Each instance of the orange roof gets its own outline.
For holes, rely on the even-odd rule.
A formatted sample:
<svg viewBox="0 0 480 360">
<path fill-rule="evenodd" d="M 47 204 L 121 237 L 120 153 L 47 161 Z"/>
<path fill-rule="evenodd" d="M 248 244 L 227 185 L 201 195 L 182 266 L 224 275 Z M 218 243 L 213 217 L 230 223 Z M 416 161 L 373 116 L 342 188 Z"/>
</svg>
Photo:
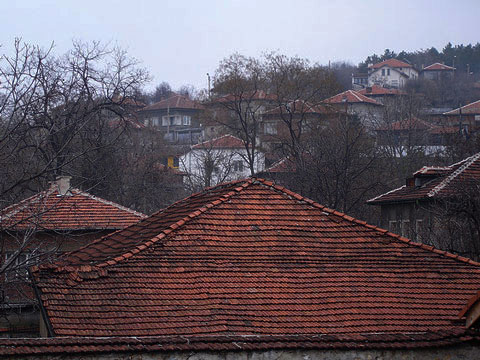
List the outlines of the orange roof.
<svg viewBox="0 0 480 360">
<path fill-rule="evenodd" d="M 356 103 L 366 103 L 381 106 L 381 104 L 374 100 L 363 95 L 356 91 L 352 90 L 348 90 L 327 99 L 322 102 L 329 104 L 335 104 Z"/>
<path fill-rule="evenodd" d="M 227 134 L 217 138 L 200 143 L 193 146 L 192 145 L 192 149 L 214 149 L 212 148 L 220 149 L 218 148 L 225 149 L 243 149 L 245 146 L 243 140 L 239 138 L 232 135 Z"/>
<path fill-rule="evenodd" d="M 370 66 L 368 67 L 375 69 L 382 68 L 380 67 L 387 66 L 393 68 L 413 68 L 413 66 L 412 65 L 397 59 L 388 59 Z"/>
<path fill-rule="evenodd" d="M 133 224 L 146 217 L 145 215 L 115 203 L 76 189 L 70 189 L 67 195 L 60 196 L 56 185 L 52 185 L 49 189 L 8 207 L 0 211 L 0 224 L 3 229 L 16 230 L 23 230 L 34 227 L 39 231 L 44 230 L 50 231 L 85 230 L 120 229 Z"/>
<path fill-rule="evenodd" d="M 373 85 L 373 86 L 362 89 L 358 91 L 356 91 L 360 94 L 367 96 L 376 96 L 395 95 L 403 95 L 407 94 L 405 92 L 398 89 L 390 89 L 377 85 Z"/>
<path fill-rule="evenodd" d="M 185 96 L 177 94 L 153 104 L 145 107 L 140 110 L 141 111 L 155 110 L 174 109 L 197 109 L 195 110 L 203 109 L 203 105 L 202 105 L 197 102 L 192 100 Z"/>
<path fill-rule="evenodd" d="M 444 113 L 444 115 L 461 115 L 459 114 L 466 115 L 474 115 L 479 114 L 480 116 L 480 100 L 471 103 L 463 106 L 459 108 Z"/>
<path fill-rule="evenodd" d="M 480 152 L 459 162 L 446 167 L 424 167 L 413 174 L 414 177 L 428 176 L 432 179 L 421 186 L 403 186 L 378 196 L 368 201 L 369 204 L 378 204 L 396 202 L 409 202 L 417 200 L 425 200 L 452 196 L 467 185 L 472 183 L 476 184 L 480 179 Z"/>
<path fill-rule="evenodd" d="M 437 63 L 432 64 L 424 68 L 423 71 L 427 70 L 428 71 L 451 71 L 455 70 L 455 68 L 437 62 Z"/>
<path fill-rule="evenodd" d="M 34 280 L 41 294 L 41 300 L 54 336 L 131 337 L 210 337 L 213 349 L 221 336 L 259 337 L 259 342 L 265 346 L 267 336 L 282 339 L 306 339 L 310 337 L 343 339 L 338 346 L 343 347 L 348 339 L 376 339 L 392 345 L 398 341 L 419 346 L 409 334 L 428 334 L 433 338 L 446 333 L 465 334 L 464 323 L 458 319 L 459 312 L 480 287 L 480 264 L 409 240 L 330 209 L 265 180 L 253 178 L 220 185 L 191 196 L 125 229 L 104 237 L 68 255 L 55 264 L 47 264 L 32 268 Z"/>
</svg>

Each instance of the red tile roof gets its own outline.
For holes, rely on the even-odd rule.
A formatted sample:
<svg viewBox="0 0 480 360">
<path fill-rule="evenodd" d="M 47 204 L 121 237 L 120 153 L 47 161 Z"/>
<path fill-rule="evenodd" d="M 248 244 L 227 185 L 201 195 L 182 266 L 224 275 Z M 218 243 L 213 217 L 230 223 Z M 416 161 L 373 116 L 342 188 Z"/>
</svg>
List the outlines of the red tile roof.
<svg viewBox="0 0 480 360">
<path fill-rule="evenodd" d="M 192 149 L 214 149 L 212 148 L 219 149 L 241 149 L 245 148 L 244 142 L 243 140 L 232 135 L 227 134 L 217 138 L 200 143 L 193 146 L 192 145 Z"/>
<path fill-rule="evenodd" d="M 377 85 L 373 85 L 373 86 L 362 89 L 358 91 L 357 92 L 362 95 L 369 96 L 376 96 L 395 95 L 403 95 L 407 94 L 403 91 L 398 89 L 393 89 L 385 88 L 381 86 Z"/>
<path fill-rule="evenodd" d="M 413 68 L 413 66 L 412 65 L 397 59 L 390 59 L 368 66 L 371 68 L 376 69 L 380 68 L 384 66 L 388 66 L 392 68 Z"/>
<path fill-rule="evenodd" d="M 59 263 L 31 269 L 54 334 L 58 336 L 188 336 L 210 336 L 214 343 L 217 336 L 262 336 L 292 336 L 298 339 L 314 336 L 324 339 L 345 339 L 338 347 L 346 347 L 347 339 L 367 339 L 371 337 L 391 344 L 399 340 L 416 346 L 409 334 L 430 334 L 434 337 L 447 333 L 465 334 L 464 323 L 457 318 L 459 312 L 480 287 L 480 267 L 478 263 L 406 239 L 325 207 L 288 190 L 261 179 L 249 179 L 221 185 L 184 199 L 136 224 L 112 234 L 69 254 Z"/>
<path fill-rule="evenodd" d="M 480 115 L 480 100 L 476 101 L 445 113 L 443 114 L 446 115 L 460 115 L 460 113 L 463 115 Z"/>
<path fill-rule="evenodd" d="M 57 231 L 78 230 L 120 229 L 133 224 L 146 217 L 145 215 L 115 203 L 76 189 L 70 189 L 69 194 L 60 197 L 56 185 L 52 185 L 48 190 L 39 193 L 18 203 L 1 210 L 0 215 L 0 224 L 3 229 L 16 230 L 24 230 L 28 228 L 35 227 L 39 230 Z"/>
<path fill-rule="evenodd" d="M 428 176 L 432 178 L 421 186 L 403 186 L 376 197 L 368 201 L 369 204 L 378 204 L 396 202 L 405 202 L 419 200 L 425 200 L 451 196 L 461 188 L 470 183 L 480 181 L 480 152 L 470 157 L 447 167 L 424 167 L 413 174 L 416 177 Z"/>
<path fill-rule="evenodd" d="M 365 103 L 382 106 L 381 104 L 374 100 L 363 95 L 356 91 L 352 90 L 348 90 L 327 99 L 322 102 L 329 104 L 335 104 L 356 103 Z"/>
<path fill-rule="evenodd" d="M 172 109 L 194 109 L 196 110 L 203 109 L 203 105 L 193 100 L 192 100 L 185 96 L 177 94 L 153 104 L 152 104 L 141 109 L 141 111 L 157 110 Z"/>
<path fill-rule="evenodd" d="M 428 71 L 451 71 L 455 70 L 455 68 L 439 63 L 434 63 L 424 68 L 423 71 L 427 70 Z"/>
</svg>

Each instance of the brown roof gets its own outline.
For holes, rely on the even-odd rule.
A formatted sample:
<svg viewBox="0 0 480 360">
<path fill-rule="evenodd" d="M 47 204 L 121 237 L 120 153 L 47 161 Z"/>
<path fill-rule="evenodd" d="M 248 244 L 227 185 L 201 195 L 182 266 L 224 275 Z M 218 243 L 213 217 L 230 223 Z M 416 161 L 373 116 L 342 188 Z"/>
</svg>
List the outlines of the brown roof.
<svg viewBox="0 0 480 360">
<path fill-rule="evenodd" d="M 373 99 L 365 96 L 356 91 L 352 90 L 348 90 L 327 99 L 322 102 L 329 104 L 334 104 L 357 103 L 366 103 L 375 105 L 382 106 L 382 105 Z"/>
<path fill-rule="evenodd" d="M 192 145 L 192 149 L 214 149 L 212 148 L 221 149 L 243 149 L 245 146 L 243 140 L 239 138 L 232 135 L 227 134 L 217 138 L 200 143 L 193 146 Z"/>
<path fill-rule="evenodd" d="M 377 85 L 373 85 L 373 86 L 362 89 L 358 91 L 356 91 L 360 94 L 367 96 L 376 96 L 395 95 L 403 95 L 407 94 L 403 91 L 398 89 L 393 89 L 385 88 L 381 86 Z"/>
<path fill-rule="evenodd" d="M 412 65 L 397 59 L 388 59 L 370 66 L 368 67 L 375 69 L 382 68 L 380 67 L 387 66 L 393 68 L 413 68 L 413 66 Z"/>
<path fill-rule="evenodd" d="M 272 164 L 269 168 L 265 169 L 262 173 L 286 173 L 295 172 L 296 170 L 296 166 L 293 160 L 288 157 L 285 157 Z"/>
<path fill-rule="evenodd" d="M 461 115 L 459 114 L 466 115 L 480 115 L 480 100 L 471 103 L 463 106 L 459 108 L 444 113 L 444 115 Z"/>
<path fill-rule="evenodd" d="M 185 96 L 177 94 L 148 106 L 141 109 L 141 111 L 157 110 L 172 109 L 194 109 L 196 110 L 203 109 L 203 105 L 193 100 L 192 100 Z"/>
<path fill-rule="evenodd" d="M 76 230 L 120 229 L 133 224 L 146 217 L 146 215 L 112 202 L 74 188 L 69 189 L 68 195 L 60 196 L 56 185 L 52 185 L 48 190 L 39 193 L 18 203 L 1 210 L 0 215 L 0 224 L 3 229 L 16 230 L 23 230 L 34 227 L 38 230 L 55 230 L 59 231 Z"/>
<path fill-rule="evenodd" d="M 164 336 L 209 337 L 212 343 L 207 348 L 221 346 L 221 336 L 259 336 L 261 345 L 268 347 L 267 336 L 302 339 L 344 339 L 337 347 L 347 347 L 348 339 L 367 342 L 369 338 L 392 345 L 398 341 L 418 346 L 411 334 L 424 334 L 437 339 L 446 334 L 465 335 L 464 323 L 457 318 L 459 312 L 480 287 L 480 266 L 473 261 L 419 244 L 325 207 L 288 190 L 261 179 L 248 179 L 220 185 L 186 198 L 134 225 L 105 237 L 69 255 L 55 265 L 45 265 L 31 270 L 55 336 L 103 337 Z"/>
<path fill-rule="evenodd" d="M 462 187 L 472 182 L 476 182 L 480 181 L 480 152 L 472 156 L 452 165 L 445 167 L 424 167 L 413 174 L 414 177 L 428 176 L 432 178 L 421 186 L 403 186 L 376 197 L 368 201 L 369 204 L 377 204 L 395 202 L 402 202 L 445 197 L 453 195 Z"/>
<path fill-rule="evenodd" d="M 427 70 L 428 71 L 451 71 L 455 70 L 455 68 L 437 62 L 437 63 L 432 64 L 424 68 L 423 71 Z"/>
</svg>

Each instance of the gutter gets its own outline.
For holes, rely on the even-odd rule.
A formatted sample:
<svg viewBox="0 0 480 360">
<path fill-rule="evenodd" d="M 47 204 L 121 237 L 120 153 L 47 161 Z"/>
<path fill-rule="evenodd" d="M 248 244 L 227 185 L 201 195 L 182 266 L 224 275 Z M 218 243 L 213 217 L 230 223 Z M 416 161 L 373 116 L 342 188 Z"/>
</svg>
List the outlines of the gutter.
<svg viewBox="0 0 480 360">
<path fill-rule="evenodd" d="M 44 307 L 42 302 L 40 290 L 33 279 L 33 275 L 29 267 L 28 272 L 29 276 L 32 281 L 33 288 L 40 307 L 40 311 L 45 324 L 47 329 L 48 337 L 54 337 L 54 333 L 52 325 L 48 317 L 45 307 Z"/>
</svg>

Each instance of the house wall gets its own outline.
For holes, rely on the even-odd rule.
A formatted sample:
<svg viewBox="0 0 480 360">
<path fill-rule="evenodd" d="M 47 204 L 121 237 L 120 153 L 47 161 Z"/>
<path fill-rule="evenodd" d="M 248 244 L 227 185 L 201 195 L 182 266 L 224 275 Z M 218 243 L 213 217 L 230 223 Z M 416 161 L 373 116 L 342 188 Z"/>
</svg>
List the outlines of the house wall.
<svg viewBox="0 0 480 360">
<path fill-rule="evenodd" d="M 368 85 L 372 86 L 375 84 L 383 86 L 384 85 L 401 88 L 405 86 L 407 80 L 414 80 L 418 78 L 418 73 L 415 69 L 411 68 L 396 68 L 392 68 L 388 66 L 384 66 L 371 72 L 368 76 Z M 400 72 L 402 72 L 408 76 L 409 78 L 402 76 Z M 385 75 L 382 75 L 382 70 L 385 70 Z M 390 75 L 387 75 L 389 69 L 390 71 Z"/>
<path fill-rule="evenodd" d="M 205 161 L 209 158 L 215 169 L 212 174 L 210 186 L 216 185 L 221 182 L 244 178 L 250 176 L 250 168 L 245 160 L 247 153 L 245 149 L 194 149 L 180 157 L 179 169 L 189 175 L 184 177 L 186 183 L 192 183 L 195 185 L 202 186 L 202 180 L 204 179 L 206 170 Z M 255 172 L 263 171 L 265 167 L 265 157 L 263 153 L 256 151 L 257 155 L 254 164 Z M 242 164 L 240 168 L 239 162 Z"/>
<path fill-rule="evenodd" d="M 112 352 L 84 354 L 40 355 L 8 357 L 19 360 L 31 360 L 35 359 L 46 360 L 140 360 L 315 360 L 387 360 L 391 359 L 414 360 L 445 360 L 468 359 L 478 359 L 480 355 L 480 347 L 476 344 L 466 344 L 464 345 L 421 349 L 399 350 L 277 350 L 255 351 L 220 351 L 216 352 L 204 351 L 136 352 L 112 353 Z"/>
<path fill-rule="evenodd" d="M 432 224 L 432 220 L 431 213 L 428 211 L 429 207 L 427 204 L 413 202 L 407 203 L 387 204 L 381 205 L 381 210 L 380 227 L 381 227 L 395 233 L 416 241 L 422 241 L 422 238 L 425 238 L 427 230 L 431 228 Z"/>
</svg>

